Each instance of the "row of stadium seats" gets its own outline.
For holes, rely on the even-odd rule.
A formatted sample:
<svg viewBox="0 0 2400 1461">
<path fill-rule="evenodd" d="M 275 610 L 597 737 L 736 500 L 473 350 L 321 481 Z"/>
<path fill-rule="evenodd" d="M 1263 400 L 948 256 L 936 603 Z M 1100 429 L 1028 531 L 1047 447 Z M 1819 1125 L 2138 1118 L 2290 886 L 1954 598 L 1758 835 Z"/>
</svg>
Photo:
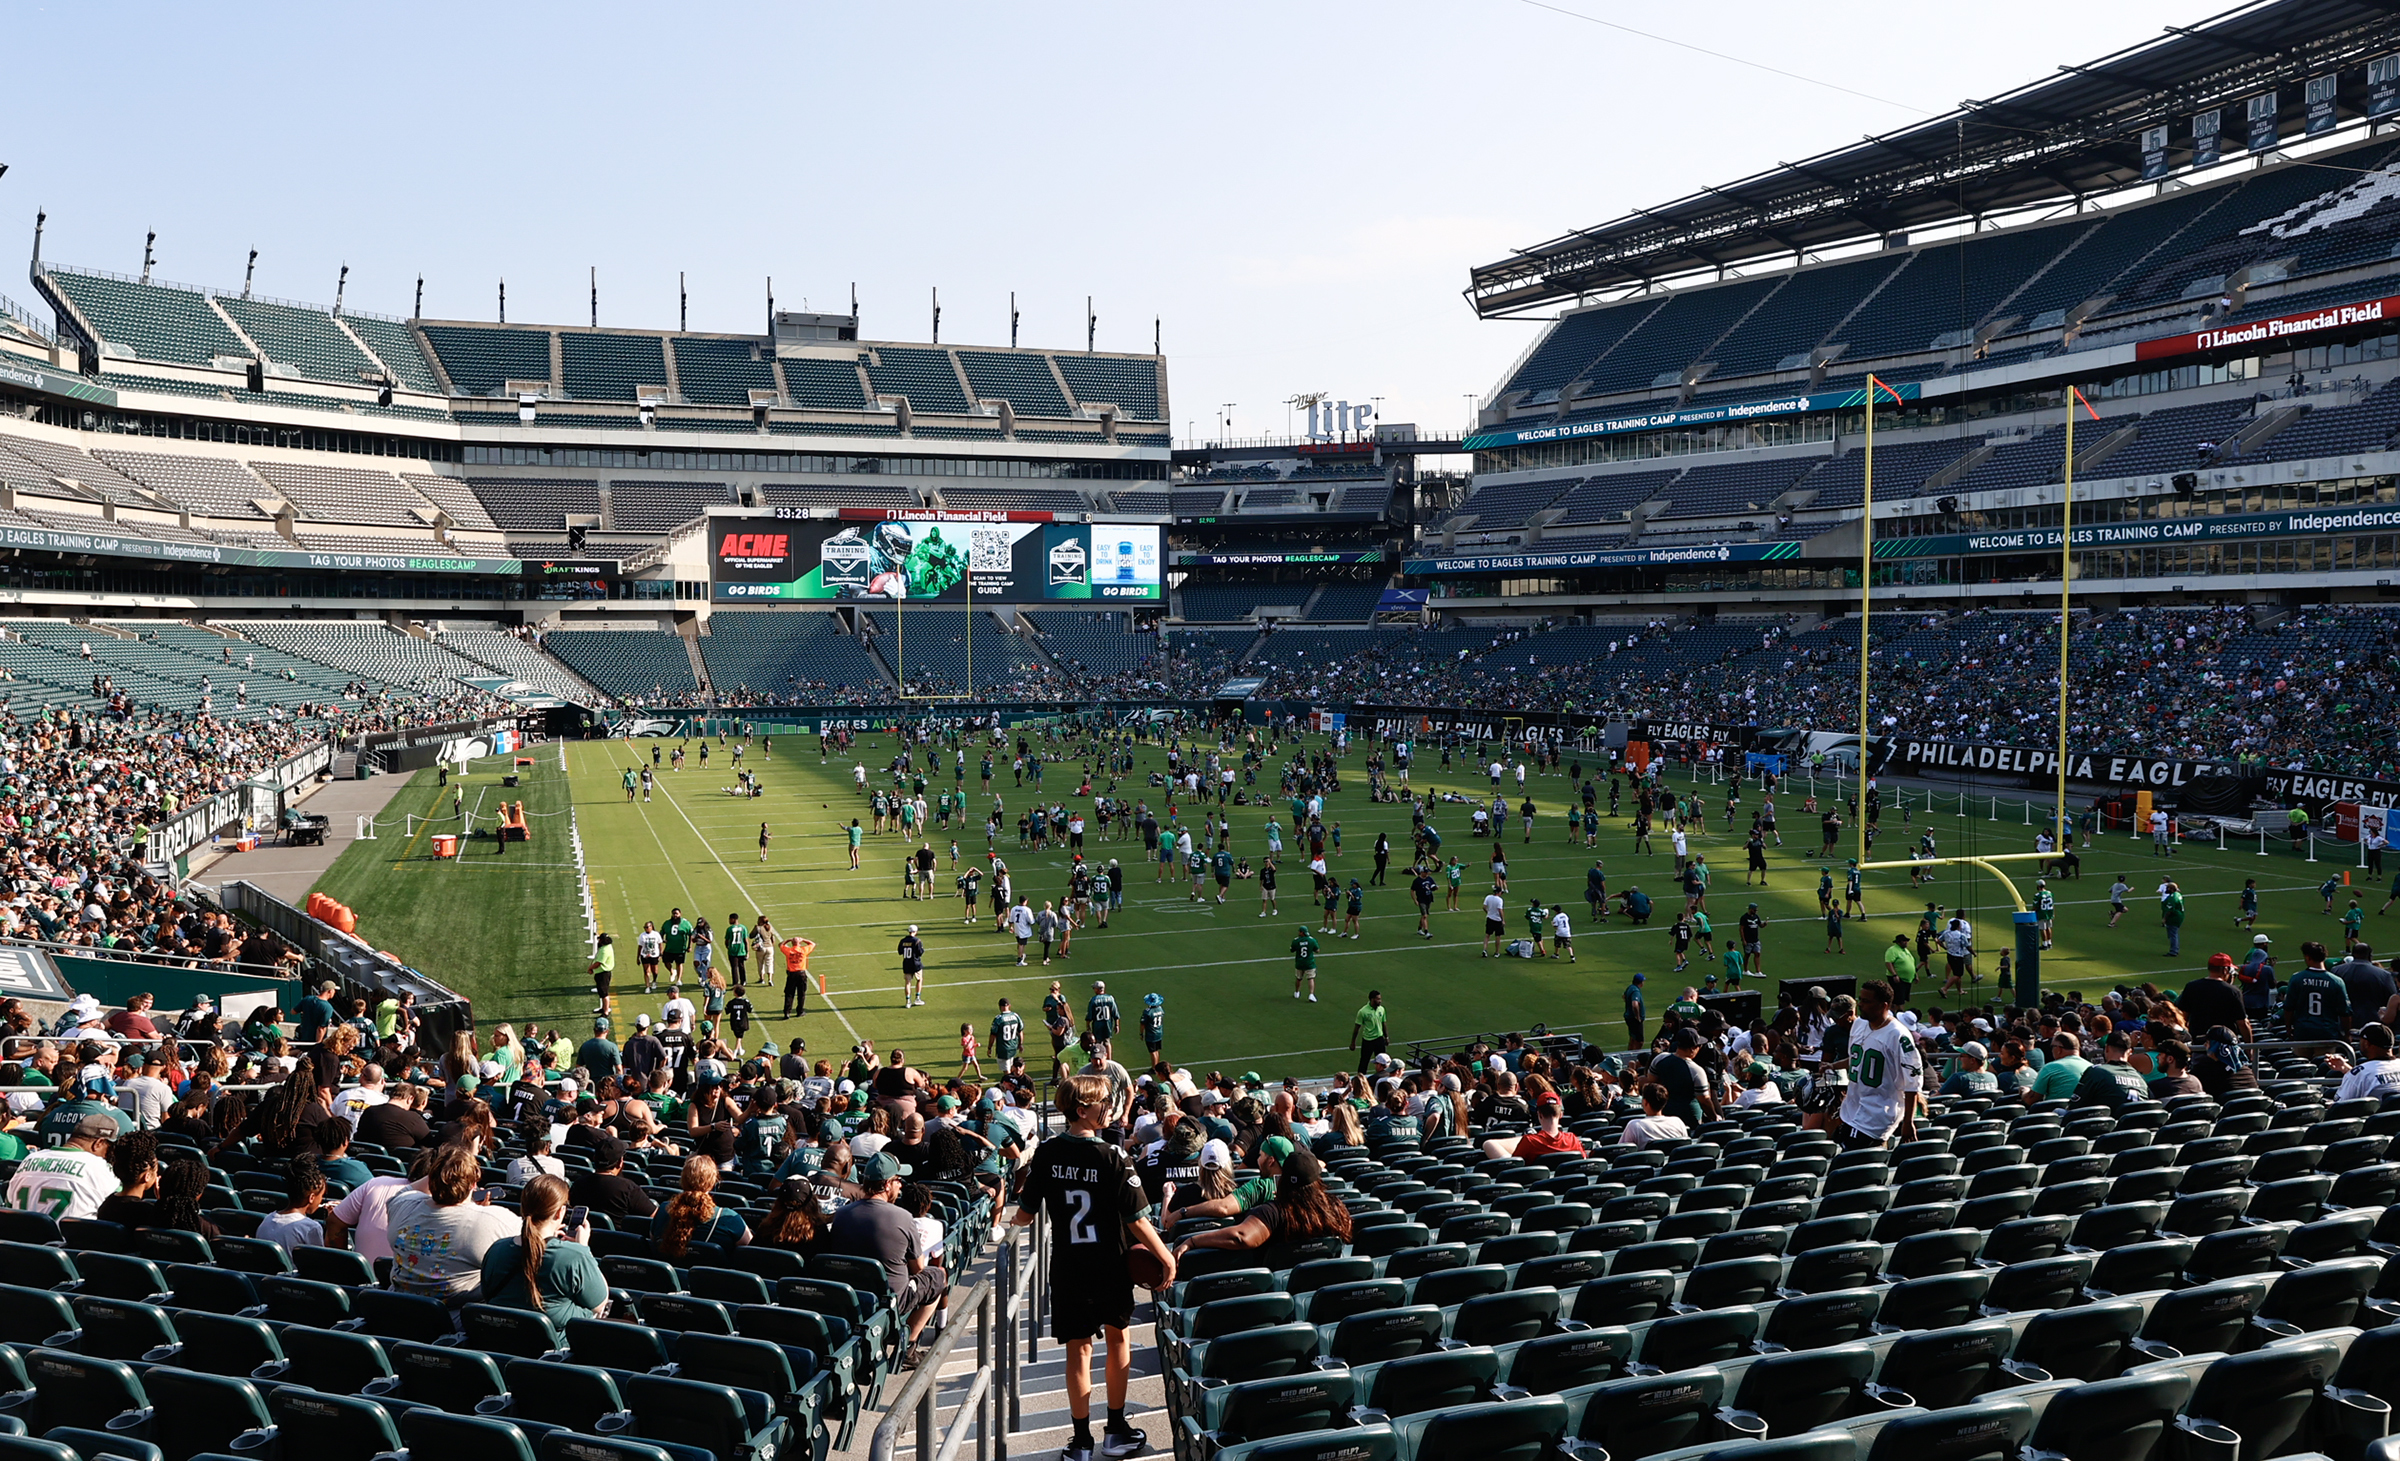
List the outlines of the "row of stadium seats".
<svg viewBox="0 0 2400 1461">
<path fill-rule="evenodd" d="M 1846 1151 L 1779 1108 L 1743 1111 L 1680 1142 L 1619 1147 L 1620 1115 L 1578 1118 L 1590 1155 L 1481 1158 L 1475 1134 L 1328 1153 L 1329 1185 L 1354 1216 L 1349 1245 L 1311 1240 L 1258 1253 L 1193 1251 L 1158 1314 L 1181 1459 L 1452 1455 L 1880 1457 L 2014 1457 L 2029 1437 L 2041 1454 L 2144 1460 L 2169 1428 L 2224 1437 L 2225 1455 L 2276 1457 L 2318 1445 L 2343 1455 L 2386 1433 L 2400 1388 L 2400 1165 L 2381 1160 L 2400 1127 L 2400 1103 L 2327 1103 L 2310 1062 L 2290 1059 L 2256 1093 L 2104 1109 L 1953 1100 L 1896 1151 Z"/>
<path fill-rule="evenodd" d="M 2370 141 L 2344 152 L 2334 169 L 2312 160 L 2117 208 L 2099 220 L 2083 215 L 1763 276 L 1646 295 L 1570 313 L 1523 361 L 1499 394 L 1510 410 L 1556 410 L 1561 400 L 1631 394 L 1676 385 L 1694 368 L 1711 384 L 1805 367 L 1815 355 L 1837 353 L 1846 371 L 1876 359 L 1964 346 L 1975 329 L 1998 334 L 2002 352 L 2012 331 L 2058 330 L 2066 311 L 2099 302 L 2085 326 L 2088 338 L 2106 336 L 2113 320 L 2185 302 L 2194 316 L 2219 281 L 2254 261 L 2290 256 L 2293 278 L 2384 260 L 2400 227 L 2400 171 L 2389 141 Z M 2233 319 L 2308 307 L 2299 294 L 2260 300 Z M 2190 326 L 2153 324 L 2145 332 L 2166 335 Z"/>
</svg>

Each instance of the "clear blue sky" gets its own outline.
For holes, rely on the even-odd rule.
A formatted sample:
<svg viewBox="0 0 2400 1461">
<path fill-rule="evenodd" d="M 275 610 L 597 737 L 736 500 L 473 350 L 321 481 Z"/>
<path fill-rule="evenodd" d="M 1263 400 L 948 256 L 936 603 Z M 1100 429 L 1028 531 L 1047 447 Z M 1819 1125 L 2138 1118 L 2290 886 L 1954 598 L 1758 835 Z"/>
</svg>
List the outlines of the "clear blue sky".
<svg viewBox="0 0 2400 1461">
<path fill-rule="evenodd" d="M 37 205 L 49 209 L 48 258 L 133 273 L 153 227 L 162 279 L 235 286 L 254 246 L 261 293 L 327 303 L 346 260 L 353 307 L 406 315 L 421 271 L 428 316 L 489 319 L 504 276 L 512 321 L 585 321 L 588 265 L 599 267 L 602 324 L 673 326 L 679 270 L 685 270 L 695 329 L 759 330 L 767 275 L 783 307 L 841 308 L 855 280 L 871 338 L 922 340 L 938 284 L 945 342 L 1006 342 L 1008 291 L 1016 290 L 1026 344 L 1081 346 L 1085 295 L 1094 296 L 1101 349 L 1145 350 L 1161 317 L 1179 432 L 1210 434 L 1227 401 L 1236 433 L 1282 432 L 1294 392 L 1384 399 L 1383 418 L 1452 428 L 1532 337 L 1534 324 L 1477 322 L 1461 298 L 1467 268 L 1523 246 L 1989 94 L 2213 12 L 2168 0 L 2019 0 L 1999 9 L 1721 0 L 1703 8 L 1560 0 L 1562 5 L 1906 104 L 1884 105 L 1507 0 L 1279 5 L 1224 0 L 1210 5 L 627 6 L 14 6 L 9 29 L 19 77 L 0 205 L 24 248 Z"/>
</svg>

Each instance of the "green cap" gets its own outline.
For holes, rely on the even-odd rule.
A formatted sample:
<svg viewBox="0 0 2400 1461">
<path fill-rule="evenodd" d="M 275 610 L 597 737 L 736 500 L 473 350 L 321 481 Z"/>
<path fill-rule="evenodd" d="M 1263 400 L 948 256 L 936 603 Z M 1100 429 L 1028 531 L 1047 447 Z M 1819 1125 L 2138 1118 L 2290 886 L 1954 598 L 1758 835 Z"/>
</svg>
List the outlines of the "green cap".
<svg viewBox="0 0 2400 1461">
<path fill-rule="evenodd" d="M 478 1078 L 472 1074 L 460 1075 L 454 1084 L 457 1091 L 462 1095 L 472 1094 L 478 1087 Z"/>
<path fill-rule="evenodd" d="M 1253 1087 L 1264 1085 L 1261 1076 L 1255 1071 L 1245 1072 L 1242 1080 L 1244 1085 Z"/>
<path fill-rule="evenodd" d="M 1280 1163 L 1287 1160 L 1293 1155 L 1295 1148 L 1292 1141 L 1282 1136 L 1270 1136 L 1261 1141 L 1256 1151 L 1259 1157 L 1272 1156 Z"/>
</svg>

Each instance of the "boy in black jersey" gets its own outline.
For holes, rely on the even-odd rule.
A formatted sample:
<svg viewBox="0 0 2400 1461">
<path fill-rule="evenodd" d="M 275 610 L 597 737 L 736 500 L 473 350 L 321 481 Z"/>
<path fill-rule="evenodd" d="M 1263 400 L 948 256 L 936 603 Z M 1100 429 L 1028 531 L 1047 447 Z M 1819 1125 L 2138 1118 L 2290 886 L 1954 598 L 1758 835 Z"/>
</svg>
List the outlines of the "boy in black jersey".
<svg viewBox="0 0 2400 1461">
<path fill-rule="evenodd" d="M 1069 1124 L 1065 1134 L 1042 1141 L 1033 1154 L 1012 1223 L 1031 1224 L 1036 1206 L 1047 1212 L 1051 1232 L 1052 1332 L 1065 1348 L 1064 1371 L 1073 1436 L 1061 1452 L 1061 1461 L 1092 1461 L 1095 1455 L 1118 1461 L 1143 1451 L 1147 1436 L 1129 1425 L 1125 1413 L 1132 1361 L 1129 1335 L 1136 1300 L 1126 1255 L 1135 1243 L 1153 1252 L 1164 1272 L 1161 1287 L 1173 1282 L 1174 1260 L 1149 1221 L 1149 1205 L 1134 1168 L 1124 1153 L 1098 1137 L 1112 1107 L 1110 1087 L 1103 1077 L 1079 1074 L 1059 1084 L 1056 1099 Z M 1105 1332 L 1108 1413 L 1105 1430 L 1096 1448 L 1090 1425 L 1091 1381 L 1089 1371 L 1093 1335 Z"/>
</svg>

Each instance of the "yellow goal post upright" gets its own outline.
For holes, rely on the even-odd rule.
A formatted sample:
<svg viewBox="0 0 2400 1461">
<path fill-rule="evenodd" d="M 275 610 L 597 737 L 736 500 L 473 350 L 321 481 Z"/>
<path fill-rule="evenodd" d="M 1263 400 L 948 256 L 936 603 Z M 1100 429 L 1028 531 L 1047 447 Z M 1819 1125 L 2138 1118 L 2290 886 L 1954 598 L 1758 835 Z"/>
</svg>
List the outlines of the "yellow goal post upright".
<svg viewBox="0 0 2400 1461">
<path fill-rule="evenodd" d="M 1874 436 L 1876 407 L 1881 399 L 1902 400 L 1897 391 L 1869 372 L 1865 402 L 1860 610 L 1857 859 L 1861 871 L 1963 864 L 1980 868 L 1998 879 L 2011 902 L 2017 957 L 2014 993 L 2019 1005 L 2037 1005 L 2040 993 L 2040 944 L 2037 915 L 2028 905 L 2016 884 L 1998 864 L 2009 862 L 2048 862 L 2065 856 L 2068 819 L 2066 796 L 2069 642 L 2071 621 L 2073 484 L 2075 411 L 2078 406 L 2098 420 L 2097 413 L 2076 386 L 2068 386 L 2064 445 L 2060 568 L 2059 683 L 2056 770 L 2055 846 L 2052 853 L 2033 851 L 1870 863 L 1867 857 L 1865 805 L 1872 731 L 1869 700 L 1870 624 L 1873 571 Z"/>
<path fill-rule="evenodd" d="M 966 627 L 966 657 L 967 683 L 961 692 L 943 693 L 913 693 L 909 690 L 905 667 L 905 584 L 900 596 L 893 598 L 895 629 L 894 670 L 899 682 L 897 698 L 902 700 L 941 701 L 960 701 L 974 699 L 973 640 L 973 577 L 971 571 L 961 578 L 965 593 L 964 620 Z"/>
</svg>

